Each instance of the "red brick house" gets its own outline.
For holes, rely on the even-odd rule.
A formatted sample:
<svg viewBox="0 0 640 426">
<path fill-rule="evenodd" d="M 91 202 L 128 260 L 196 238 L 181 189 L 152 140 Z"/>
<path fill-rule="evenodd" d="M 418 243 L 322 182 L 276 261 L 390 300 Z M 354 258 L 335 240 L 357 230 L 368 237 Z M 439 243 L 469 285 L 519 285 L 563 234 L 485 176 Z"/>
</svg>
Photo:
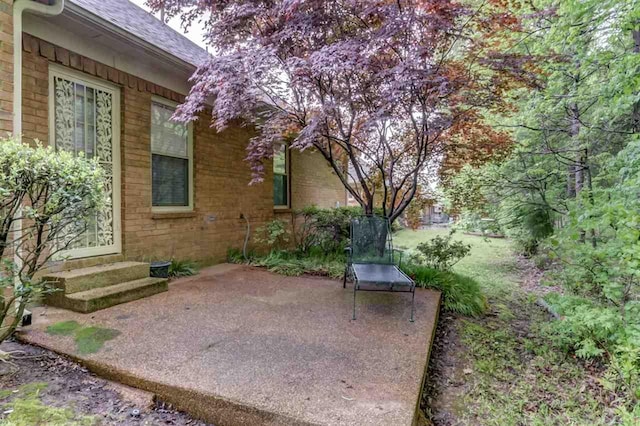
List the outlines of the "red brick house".
<svg viewBox="0 0 640 426">
<path fill-rule="evenodd" d="M 240 248 L 245 236 L 247 217 L 253 229 L 276 217 L 291 221 L 293 210 L 311 204 L 330 207 L 346 204 L 346 192 L 330 168 L 317 153 L 280 150 L 263 184 L 249 186 L 250 170 L 243 157 L 252 130 L 239 125 L 219 133 L 211 129 L 208 115 L 187 126 L 170 121 L 171 113 L 189 91 L 188 79 L 198 64 L 207 58 L 207 52 L 127 0 L 50 0 L 44 2 L 0 0 L 0 133 L 21 134 L 24 141 L 38 139 L 46 144 L 98 158 L 110 175 L 110 182 L 105 189 L 110 196 L 110 203 L 97 217 L 95 227 L 67 253 L 57 268 L 68 269 L 129 260 L 145 261 L 174 258 L 211 263 L 224 261 L 228 247 Z"/>
</svg>

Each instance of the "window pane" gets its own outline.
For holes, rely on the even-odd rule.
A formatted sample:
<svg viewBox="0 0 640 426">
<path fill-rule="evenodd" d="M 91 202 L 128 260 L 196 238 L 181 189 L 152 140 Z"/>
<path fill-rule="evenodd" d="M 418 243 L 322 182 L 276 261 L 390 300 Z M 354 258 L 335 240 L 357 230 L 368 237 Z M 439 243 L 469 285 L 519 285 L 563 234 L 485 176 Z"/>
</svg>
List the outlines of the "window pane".
<svg viewBox="0 0 640 426">
<path fill-rule="evenodd" d="M 153 206 L 189 206 L 188 193 L 188 160 L 185 159 L 152 154 L 152 202 Z"/>
<path fill-rule="evenodd" d="M 286 165 L 286 147 L 283 143 L 274 147 L 273 168 L 274 173 L 281 174 L 287 174 Z"/>
<path fill-rule="evenodd" d="M 154 102 L 151 106 L 151 114 L 152 118 L 151 129 L 151 142 L 152 152 L 154 153 L 186 158 L 188 154 L 187 146 L 188 142 L 188 132 L 185 124 L 172 121 L 171 117 L 175 109 L 159 103 Z"/>
<path fill-rule="evenodd" d="M 274 175 L 274 206 L 288 206 L 288 199 L 287 176 L 285 175 Z"/>
</svg>

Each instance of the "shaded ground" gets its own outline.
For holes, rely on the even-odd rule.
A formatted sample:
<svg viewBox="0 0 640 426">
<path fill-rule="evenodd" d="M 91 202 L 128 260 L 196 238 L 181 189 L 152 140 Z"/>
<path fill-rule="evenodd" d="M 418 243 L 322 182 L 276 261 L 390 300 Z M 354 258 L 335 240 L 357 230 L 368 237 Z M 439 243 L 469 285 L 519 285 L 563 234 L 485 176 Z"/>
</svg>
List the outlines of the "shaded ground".
<svg viewBox="0 0 640 426">
<path fill-rule="evenodd" d="M 238 265 L 220 265 L 203 270 L 198 276 L 173 281 L 168 292 L 86 315 L 51 308 L 34 310 L 34 324 L 20 332 L 21 339 L 76 357 L 95 371 L 124 383 L 149 390 L 186 411 L 221 424 L 298 424 L 305 422 L 336 425 L 351 424 L 409 425 L 413 421 L 438 307 L 439 293 L 421 289 L 416 292 L 416 323 L 409 323 L 410 294 L 359 293 L 357 300 L 357 321 L 351 321 L 352 289 L 344 289 L 338 281 L 312 277 L 284 277 L 256 268 Z M 87 343 L 84 330 L 90 330 L 89 335 L 100 338 Z"/>
<path fill-rule="evenodd" d="M 26 425 L 46 424 L 50 426 L 84 425 L 125 426 L 154 425 L 195 426 L 206 426 L 203 422 L 196 420 L 185 414 L 174 411 L 161 402 L 154 403 L 150 394 L 129 388 L 98 378 L 77 364 L 49 351 L 16 342 L 4 342 L 0 348 L 4 351 L 21 351 L 12 361 L 13 365 L 0 362 L 0 424 Z"/>
<path fill-rule="evenodd" d="M 441 313 L 433 348 L 422 405 L 427 417 L 436 425 L 594 425 L 615 423 L 615 403 L 600 385 L 601 369 L 598 364 L 587 364 L 556 348 L 544 330 L 551 319 L 549 314 L 535 303 L 539 295 L 555 289 L 544 285 L 540 272 L 527 260 L 514 255 L 508 240 L 493 239 L 457 234 L 453 237 L 472 245 L 471 255 L 453 268 L 458 272 L 476 278 L 487 296 L 490 309 L 482 318 L 470 318 L 445 312 Z M 425 230 L 421 231 L 402 231 L 395 239 L 396 244 L 409 248 L 436 235 L 446 234 L 447 230 Z"/>
</svg>

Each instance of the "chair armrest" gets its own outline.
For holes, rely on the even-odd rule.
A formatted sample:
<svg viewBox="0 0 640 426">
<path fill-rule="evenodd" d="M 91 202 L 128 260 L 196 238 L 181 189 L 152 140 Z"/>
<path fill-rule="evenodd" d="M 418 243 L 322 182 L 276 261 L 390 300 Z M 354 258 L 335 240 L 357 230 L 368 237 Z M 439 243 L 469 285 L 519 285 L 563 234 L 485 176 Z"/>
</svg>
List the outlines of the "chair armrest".
<svg viewBox="0 0 640 426">
<path fill-rule="evenodd" d="M 347 264 L 351 264 L 352 258 L 352 248 L 348 246 L 344 248 L 345 255 L 347 256 Z"/>
</svg>

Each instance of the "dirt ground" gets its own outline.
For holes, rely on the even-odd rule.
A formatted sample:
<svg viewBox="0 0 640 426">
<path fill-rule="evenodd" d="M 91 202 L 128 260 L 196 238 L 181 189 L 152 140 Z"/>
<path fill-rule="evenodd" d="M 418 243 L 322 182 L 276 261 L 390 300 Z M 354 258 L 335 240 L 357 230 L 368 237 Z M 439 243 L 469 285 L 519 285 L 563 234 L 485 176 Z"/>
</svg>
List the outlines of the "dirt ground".
<svg viewBox="0 0 640 426">
<path fill-rule="evenodd" d="M 25 389 L 25 385 L 36 384 L 43 389 L 38 392 L 38 397 L 43 406 L 50 407 L 70 408 L 84 421 L 79 421 L 74 417 L 74 424 L 86 424 L 110 426 L 168 425 L 179 426 L 203 426 L 208 425 L 185 414 L 175 411 L 161 402 L 153 400 L 150 394 L 98 378 L 76 363 L 43 349 L 13 341 L 1 344 L 0 350 L 7 352 L 16 352 L 9 363 L 0 361 L 0 392 L 5 392 L 4 398 L 0 398 L 0 424 L 8 422 L 13 411 L 12 402 L 21 395 L 20 389 Z M 71 424 L 71 420 L 44 413 L 47 419 L 44 424 L 53 425 L 61 425 Z M 19 424 L 29 424 L 34 417 L 21 417 Z M 25 412 L 25 416 L 39 415 L 32 412 Z"/>
</svg>

